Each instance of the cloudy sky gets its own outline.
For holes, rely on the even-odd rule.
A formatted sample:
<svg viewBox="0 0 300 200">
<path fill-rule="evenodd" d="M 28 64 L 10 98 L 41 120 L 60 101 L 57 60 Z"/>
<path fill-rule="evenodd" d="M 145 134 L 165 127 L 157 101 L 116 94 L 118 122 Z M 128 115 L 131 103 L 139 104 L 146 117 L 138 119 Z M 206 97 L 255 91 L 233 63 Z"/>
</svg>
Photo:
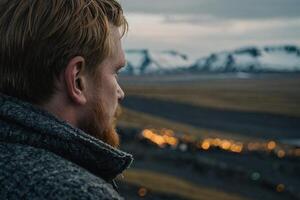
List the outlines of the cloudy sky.
<svg viewBox="0 0 300 200">
<path fill-rule="evenodd" d="M 288 44 L 300 45 L 300 0 L 120 0 L 130 25 L 130 30 L 124 41 L 124 49 L 141 48 L 146 48 L 157 51 L 174 49 L 187 54 L 192 58 L 195 58 L 207 55 L 213 52 L 217 52 L 225 50 L 230 50 L 246 46 L 258 46 Z"/>
</svg>

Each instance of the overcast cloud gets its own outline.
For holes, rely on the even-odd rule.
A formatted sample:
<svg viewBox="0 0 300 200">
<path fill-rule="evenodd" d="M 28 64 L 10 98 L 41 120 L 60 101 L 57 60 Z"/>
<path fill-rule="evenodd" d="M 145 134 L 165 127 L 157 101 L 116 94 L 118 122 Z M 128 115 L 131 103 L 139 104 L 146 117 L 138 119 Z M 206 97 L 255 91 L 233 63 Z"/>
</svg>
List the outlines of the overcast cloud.
<svg viewBox="0 0 300 200">
<path fill-rule="evenodd" d="M 167 14 L 203 14 L 212 15 L 220 17 L 233 18 L 261 18 L 284 17 L 300 17 L 300 0 L 120 0 L 125 10 L 129 12 L 139 12 Z"/>
<path fill-rule="evenodd" d="M 155 50 L 160 50 L 173 49 L 188 53 L 194 58 L 218 51 L 246 46 L 257 46 L 285 44 L 293 44 L 300 45 L 300 0 L 150 0 L 120 0 L 123 6 L 130 25 L 130 31 L 124 43 L 126 48 L 149 48 Z"/>
</svg>

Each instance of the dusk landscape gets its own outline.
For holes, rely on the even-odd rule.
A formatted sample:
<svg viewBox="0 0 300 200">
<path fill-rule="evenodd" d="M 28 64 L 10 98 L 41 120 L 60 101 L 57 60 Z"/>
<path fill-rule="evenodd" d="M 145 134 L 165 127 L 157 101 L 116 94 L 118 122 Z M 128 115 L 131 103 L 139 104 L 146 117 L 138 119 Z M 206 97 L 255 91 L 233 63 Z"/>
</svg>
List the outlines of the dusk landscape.
<svg viewBox="0 0 300 200">
<path fill-rule="evenodd" d="M 189 199 L 193 200 L 236 199 L 265 199 L 300 199 L 300 67 L 300 15 L 296 8 L 300 6 L 299 1 L 289 0 L 239 1 L 233 0 L 221 1 L 199 1 L 189 0 L 185 2 L 164 0 L 151 5 L 145 1 L 123 0 L 123 4 L 127 12 L 130 28 L 128 34 L 124 39 L 127 65 L 119 75 L 119 81 L 125 92 L 125 98 L 121 103 L 122 114 L 118 123 L 118 128 L 121 139 L 121 149 L 133 154 L 135 159 L 130 168 L 118 180 L 119 191 L 127 199 Z"/>
</svg>

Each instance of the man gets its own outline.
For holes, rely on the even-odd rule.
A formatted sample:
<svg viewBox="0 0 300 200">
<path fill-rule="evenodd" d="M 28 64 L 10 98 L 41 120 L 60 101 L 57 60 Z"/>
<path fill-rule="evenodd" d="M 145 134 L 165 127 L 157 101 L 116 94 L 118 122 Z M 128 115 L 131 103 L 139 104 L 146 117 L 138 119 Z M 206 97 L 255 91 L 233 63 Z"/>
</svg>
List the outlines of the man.
<svg viewBox="0 0 300 200">
<path fill-rule="evenodd" d="M 124 53 L 121 46 L 121 38 L 128 28 L 121 6 L 114 0 L 0 0 L 0 178 L 0 199 L 122 199 L 116 191 L 114 180 L 132 161 L 132 156 L 117 149 L 119 143 L 119 139 L 114 127 L 118 103 L 125 96 L 117 81 L 117 73 L 125 64 Z"/>
</svg>

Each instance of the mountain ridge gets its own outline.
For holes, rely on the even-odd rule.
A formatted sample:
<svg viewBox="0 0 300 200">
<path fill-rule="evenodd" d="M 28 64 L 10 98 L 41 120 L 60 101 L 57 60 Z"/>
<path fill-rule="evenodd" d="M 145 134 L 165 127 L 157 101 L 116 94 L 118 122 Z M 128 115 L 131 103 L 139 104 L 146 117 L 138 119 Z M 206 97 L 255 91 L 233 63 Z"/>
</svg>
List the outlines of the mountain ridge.
<svg viewBox="0 0 300 200">
<path fill-rule="evenodd" d="M 259 47 L 251 46 L 239 48 L 231 51 L 224 51 L 213 53 L 208 56 L 193 60 L 189 59 L 188 55 L 172 50 L 157 52 L 146 49 L 129 49 L 125 51 L 127 60 L 127 67 L 121 71 L 122 74 L 133 75 L 156 74 L 163 74 L 187 72 L 196 73 L 207 72 L 216 73 L 239 72 L 253 73 L 264 72 L 300 72 L 300 47 L 293 45 L 279 45 L 275 46 L 271 46 Z"/>
</svg>

